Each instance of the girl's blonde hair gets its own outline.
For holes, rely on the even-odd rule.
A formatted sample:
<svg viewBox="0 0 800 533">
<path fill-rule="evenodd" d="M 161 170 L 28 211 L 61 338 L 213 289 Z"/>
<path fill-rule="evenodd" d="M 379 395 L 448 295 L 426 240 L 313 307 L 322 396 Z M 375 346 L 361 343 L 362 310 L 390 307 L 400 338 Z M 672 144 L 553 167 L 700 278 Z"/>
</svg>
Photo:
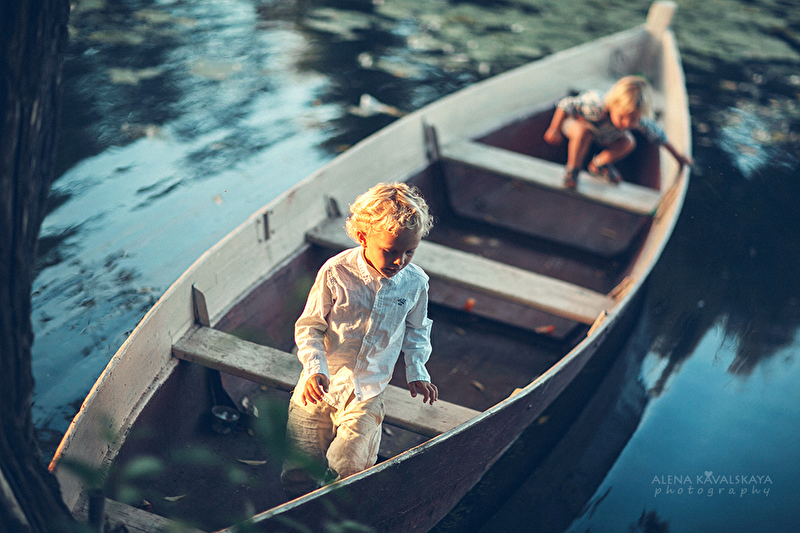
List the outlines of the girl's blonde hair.
<svg viewBox="0 0 800 533">
<path fill-rule="evenodd" d="M 346 229 L 349 236 L 358 242 L 357 232 L 363 232 L 366 236 L 377 231 L 388 231 L 395 235 L 400 231 L 406 229 L 418 231 L 421 237 L 427 236 L 433 225 L 433 218 L 430 214 L 428 206 L 417 188 L 409 186 L 403 183 L 381 183 L 374 186 L 358 197 L 350 207 L 350 214 L 346 222 Z"/>
<path fill-rule="evenodd" d="M 651 110 L 652 100 L 651 88 L 648 82 L 642 76 L 628 76 L 619 80 L 604 96 L 604 103 L 606 108 L 615 107 L 625 112 L 638 112 L 640 116 L 644 117 L 649 116 Z"/>
</svg>

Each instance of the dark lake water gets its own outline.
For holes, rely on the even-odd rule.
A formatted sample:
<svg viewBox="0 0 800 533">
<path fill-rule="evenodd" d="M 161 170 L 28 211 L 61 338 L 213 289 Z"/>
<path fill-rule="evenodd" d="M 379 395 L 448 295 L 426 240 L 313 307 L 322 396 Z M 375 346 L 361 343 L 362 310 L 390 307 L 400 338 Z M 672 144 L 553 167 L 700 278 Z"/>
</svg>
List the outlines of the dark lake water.
<svg viewBox="0 0 800 533">
<path fill-rule="evenodd" d="M 73 4 L 57 176 L 40 243 L 40 261 L 33 294 L 35 399 L 34 417 L 45 454 L 51 455 L 86 393 L 123 340 L 167 287 L 205 250 L 256 210 L 344 149 L 396 118 L 359 105 L 363 95 L 408 112 L 466 85 L 553 52 L 643 22 L 649 1 L 514 0 L 469 2 L 430 0 L 279 0 L 78 0 Z M 795 1 L 681 0 L 673 25 L 684 60 L 693 121 L 695 167 L 681 220 L 651 280 L 642 316 L 597 410 L 567 447 L 560 450 L 493 517 L 482 531 L 800 532 L 800 337 L 800 279 L 797 268 L 800 252 L 800 14 Z"/>
</svg>

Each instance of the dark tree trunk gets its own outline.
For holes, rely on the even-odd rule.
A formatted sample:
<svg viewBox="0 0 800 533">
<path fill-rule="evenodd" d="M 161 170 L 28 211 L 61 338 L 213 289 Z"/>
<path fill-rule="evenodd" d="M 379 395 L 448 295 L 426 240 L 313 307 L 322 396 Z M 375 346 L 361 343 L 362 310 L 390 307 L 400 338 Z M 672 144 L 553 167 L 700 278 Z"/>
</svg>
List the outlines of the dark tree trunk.
<svg viewBox="0 0 800 533">
<path fill-rule="evenodd" d="M 33 384 L 31 361 L 32 329 L 30 317 L 32 276 L 36 242 L 45 210 L 46 199 L 53 176 L 56 130 L 60 103 L 61 67 L 67 40 L 68 0 L 0 0 L 0 182 L 0 531 L 53 532 L 71 520 L 55 479 L 47 470 L 34 436 L 31 412 Z"/>
</svg>

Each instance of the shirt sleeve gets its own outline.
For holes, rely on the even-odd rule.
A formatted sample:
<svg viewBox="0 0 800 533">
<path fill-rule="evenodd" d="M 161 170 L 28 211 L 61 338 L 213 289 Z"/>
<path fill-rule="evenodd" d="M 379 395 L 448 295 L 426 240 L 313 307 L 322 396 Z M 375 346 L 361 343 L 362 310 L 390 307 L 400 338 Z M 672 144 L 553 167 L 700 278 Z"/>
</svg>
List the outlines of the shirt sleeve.
<svg viewBox="0 0 800 533">
<path fill-rule="evenodd" d="M 430 337 L 432 322 L 427 316 L 428 300 L 428 282 L 425 280 L 419 297 L 415 305 L 408 314 L 406 318 L 406 327 L 403 345 L 404 358 L 406 367 L 406 376 L 407 384 L 416 381 L 432 381 L 425 366 L 430 356 L 432 349 Z"/>
<path fill-rule="evenodd" d="M 594 122 L 601 120 L 605 111 L 602 97 L 596 91 L 586 91 L 575 96 L 566 97 L 559 101 L 558 108 L 562 109 L 569 117 L 579 117 Z"/>
<path fill-rule="evenodd" d="M 648 118 L 642 118 L 639 122 L 637 129 L 644 134 L 649 141 L 655 144 L 662 145 L 667 142 L 666 134 L 664 132 L 654 121 Z"/>
<path fill-rule="evenodd" d="M 330 379 L 326 355 L 324 338 L 328 327 L 327 319 L 333 303 L 333 298 L 330 284 L 331 282 L 330 268 L 324 266 L 320 270 L 310 291 L 304 310 L 295 325 L 295 342 L 298 349 L 297 356 L 303 366 L 304 380 L 314 374 L 321 373 Z"/>
</svg>

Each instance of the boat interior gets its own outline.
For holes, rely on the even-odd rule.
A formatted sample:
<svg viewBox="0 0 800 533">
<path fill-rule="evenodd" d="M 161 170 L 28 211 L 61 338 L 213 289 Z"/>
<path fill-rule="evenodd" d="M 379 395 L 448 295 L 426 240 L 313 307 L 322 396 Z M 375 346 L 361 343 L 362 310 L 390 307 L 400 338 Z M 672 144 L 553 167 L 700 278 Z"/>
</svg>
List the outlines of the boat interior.
<svg viewBox="0 0 800 533">
<path fill-rule="evenodd" d="M 577 192 L 562 188 L 566 146 L 552 147 L 540 142 L 554 110 L 552 106 L 482 137 L 438 145 L 434 127 L 426 132 L 431 164 L 410 179 L 428 201 L 436 221 L 433 231 L 421 244 L 413 260 L 429 274 L 433 353 L 427 366 L 442 398 L 432 407 L 410 397 L 402 371 L 395 372 L 386 401 L 386 417 L 379 461 L 392 457 L 458 425 L 525 387 L 569 352 L 622 291 L 660 199 L 658 149 L 640 138 L 636 151 L 618 166 L 626 181 L 616 186 L 581 172 Z M 355 244 L 343 232 L 348 204 L 330 197 L 328 218 L 307 235 L 307 243 L 211 325 L 204 313 L 203 294 L 195 292 L 196 327 L 172 348 L 175 356 L 184 360 L 142 413 L 111 472 L 112 497 L 172 518 L 202 519 L 194 526 L 210 531 L 286 501 L 279 484 L 287 401 L 301 369 L 293 353 L 293 328 L 319 266 L 332 255 Z M 212 414 L 213 405 L 234 409 L 233 418 Z M 219 516 L 218 509 L 229 509 L 238 516 Z M 161 468 L 147 471 L 145 459 Z"/>
</svg>

